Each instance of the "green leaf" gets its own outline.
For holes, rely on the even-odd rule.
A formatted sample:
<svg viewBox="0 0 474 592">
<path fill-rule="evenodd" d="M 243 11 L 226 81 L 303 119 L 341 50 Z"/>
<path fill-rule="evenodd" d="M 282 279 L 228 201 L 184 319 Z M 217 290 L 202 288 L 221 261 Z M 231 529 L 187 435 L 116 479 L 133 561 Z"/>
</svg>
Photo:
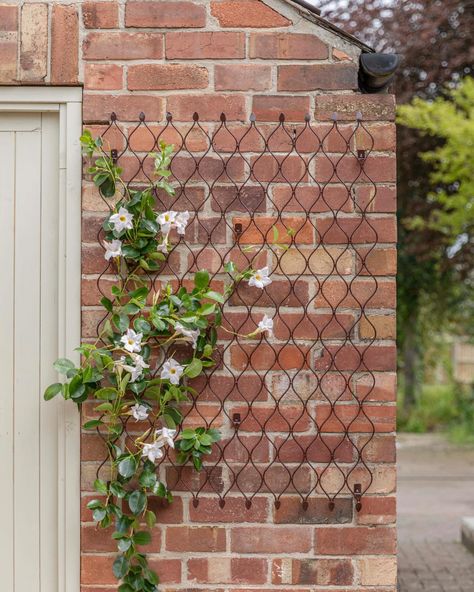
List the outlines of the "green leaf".
<svg viewBox="0 0 474 592">
<path fill-rule="evenodd" d="M 123 553 L 125 553 L 130 548 L 132 544 L 132 540 L 129 538 L 123 538 L 119 540 L 118 541 L 117 546 L 119 551 Z"/>
<path fill-rule="evenodd" d="M 57 360 L 56 360 L 53 365 L 56 370 L 58 373 L 66 375 L 69 371 L 75 368 L 75 364 L 70 360 L 66 358 L 61 358 Z"/>
<path fill-rule="evenodd" d="M 100 301 L 103 307 L 109 312 L 113 312 L 113 304 L 111 300 L 104 296 Z"/>
<path fill-rule="evenodd" d="M 121 498 L 125 497 L 126 493 L 125 489 L 124 489 L 120 483 L 116 482 L 112 482 L 110 485 L 110 490 L 113 495 L 119 498 Z"/>
<path fill-rule="evenodd" d="M 217 302 L 223 304 L 225 303 L 225 299 L 223 295 L 217 292 L 213 291 L 209 291 L 204 294 L 204 296 Z"/>
<path fill-rule="evenodd" d="M 103 502 L 99 500 L 93 500 L 89 502 L 88 501 L 87 508 L 93 510 L 94 510 L 98 508 L 103 508 Z"/>
<path fill-rule="evenodd" d="M 148 510 L 145 515 L 145 519 L 146 523 L 149 528 L 153 528 L 153 526 L 155 526 L 157 520 L 156 515 L 153 511 L 149 510 Z"/>
<path fill-rule="evenodd" d="M 131 511 L 134 515 L 139 515 L 145 510 L 147 501 L 147 497 L 143 492 L 136 490 L 131 493 L 128 499 L 128 504 Z"/>
<path fill-rule="evenodd" d="M 111 387 L 106 387 L 95 392 L 95 396 L 96 398 L 101 400 L 112 401 L 116 399 L 118 394 L 117 390 Z"/>
<path fill-rule="evenodd" d="M 54 383 L 47 387 L 47 388 L 44 393 L 44 401 L 48 401 L 52 399 L 58 394 L 62 391 L 62 384 L 60 383 Z"/>
<path fill-rule="evenodd" d="M 116 578 L 120 580 L 126 575 L 129 570 L 130 566 L 129 562 L 127 558 L 123 556 L 118 556 L 113 564 L 113 573 Z"/>
<path fill-rule="evenodd" d="M 130 585 L 125 583 L 125 584 L 120 585 L 118 589 L 118 592 L 135 592 L 134 589 Z"/>
<path fill-rule="evenodd" d="M 87 430 L 96 428 L 97 427 L 104 424 L 103 423 L 101 420 L 90 420 L 83 425 L 83 428 Z"/>
<path fill-rule="evenodd" d="M 203 290 L 207 288 L 209 284 L 210 281 L 209 274 L 206 270 L 202 270 L 195 273 L 194 280 L 195 285 L 199 290 Z"/>
<path fill-rule="evenodd" d="M 94 489 L 99 493 L 103 494 L 107 494 L 108 490 L 106 482 L 100 479 L 96 479 L 94 483 Z"/>
<path fill-rule="evenodd" d="M 93 515 L 93 520 L 96 522 L 101 522 L 106 516 L 106 512 L 105 508 L 98 508 L 94 510 Z"/>
<path fill-rule="evenodd" d="M 139 531 L 134 534 L 133 538 L 133 542 L 137 545 L 143 546 L 144 545 L 148 545 L 151 541 L 151 534 L 147 531 Z"/>
<path fill-rule="evenodd" d="M 137 469 L 137 462 L 134 456 L 128 456 L 119 462 L 118 467 L 118 471 L 121 476 L 128 479 L 132 477 L 135 473 Z"/>
<path fill-rule="evenodd" d="M 203 367 L 201 360 L 197 358 L 193 358 L 193 359 L 190 364 L 187 365 L 184 374 L 190 378 L 194 378 L 200 375 L 202 371 Z"/>
</svg>

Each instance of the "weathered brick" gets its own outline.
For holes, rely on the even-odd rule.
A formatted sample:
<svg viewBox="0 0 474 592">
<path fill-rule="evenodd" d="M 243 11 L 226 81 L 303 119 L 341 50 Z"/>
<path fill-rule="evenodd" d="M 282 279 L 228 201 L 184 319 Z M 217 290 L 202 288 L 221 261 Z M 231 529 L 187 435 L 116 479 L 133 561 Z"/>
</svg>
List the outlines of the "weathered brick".
<svg viewBox="0 0 474 592">
<path fill-rule="evenodd" d="M 105 33 L 93 32 L 88 34 L 83 43 L 83 58 L 86 60 L 124 60 L 147 59 L 159 59 L 163 57 L 163 35 L 160 33 L 143 33 L 107 32 Z"/>
<path fill-rule="evenodd" d="M 16 32 L 18 29 L 18 6 L 14 4 L 0 4 L 0 31 L 5 32 Z"/>
<path fill-rule="evenodd" d="M 343 63 L 345 64 L 289 65 L 278 66 L 278 91 L 289 91 L 333 90 L 354 90 L 358 88 L 358 69 L 356 65 Z"/>
<path fill-rule="evenodd" d="M 122 88 L 123 84 L 123 67 L 115 64 L 86 64 L 84 75 L 84 84 L 86 89 L 95 90 L 118 90 Z"/>
<path fill-rule="evenodd" d="M 166 34 L 166 59 L 240 59 L 245 57 L 245 37 L 243 33 L 239 32 L 178 32 Z"/>
<path fill-rule="evenodd" d="M 85 28 L 90 29 L 112 29 L 118 27 L 118 2 L 100 2 L 88 1 L 83 3 L 82 10 L 83 20 Z"/>
<path fill-rule="evenodd" d="M 72 84 L 77 83 L 78 79 L 79 29 L 77 9 L 75 5 L 54 4 L 52 8 L 51 41 L 51 82 L 54 84 Z"/>
<path fill-rule="evenodd" d="M 226 537 L 224 528 L 205 526 L 194 527 L 182 526 L 171 526 L 166 529 L 166 550 L 170 551 L 189 552 L 199 553 L 200 552 L 215 552 L 224 551 L 226 547 Z"/>
<path fill-rule="evenodd" d="M 257 346 L 250 345 L 240 346 L 235 345 L 231 347 L 231 362 L 233 367 L 238 370 L 244 370 L 250 366 L 249 357 L 253 368 L 259 370 L 277 370 L 282 369 L 286 370 L 299 369 L 308 367 L 309 361 L 309 354 L 307 346 L 296 346 L 292 344 L 288 344 L 284 346 L 271 346 L 267 344 L 261 344 Z"/>
<path fill-rule="evenodd" d="M 317 370 L 330 370 L 330 369 L 342 371 L 363 371 L 369 368 L 373 371 L 393 371 L 396 367 L 396 348 L 391 345 L 366 345 L 357 346 L 349 345 L 339 346 L 327 345 L 315 361 L 315 366 Z"/>
<path fill-rule="evenodd" d="M 37 82 L 43 81 L 47 74 L 48 34 L 48 8 L 46 4 L 24 4 L 21 9 L 21 28 L 20 51 L 20 78 L 22 81 Z"/>
<path fill-rule="evenodd" d="M 274 522 L 277 524 L 343 524 L 352 522 L 353 508 L 352 498 L 341 498 L 336 500 L 334 509 L 330 509 L 327 498 L 321 498 L 311 497 L 307 500 L 308 508 L 304 508 L 301 498 L 296 496 L 286 496 L 281 499 L 281 504 L 278 509 L 274 508 L 273 511 Z M 323 448 L 320 442 L 318 447 Z M 297 583 L 305 583 L 303 582 L 294 582 Z"/>
<path fill-rule="evenodd" d="M 291 21 L 268 6 L 259 0 L 240 0 L 237 5 L 234 0 L 212 0 L 211 5 L 211 13 L 218 21 L 221 27 L 244 28 L 262 28 L 285 27 L 291 25 Z"/>
<path fill-rule="evenodd" d="M 306 527 L 280 527 L 263 526 L 257 529 L 254 527 L 236 527 L 231 530 L 231 551 L 237 553 L 259 553 L 264 554 L 309 552 L 312 546 L 310 529 Z"/>
<path fill-rule="evenodd" d="M 170 96 L 168 99 L 168 110 L 173 116 L 173 120 L 184 121 L 190 121 L 194 112 L 198 113 L 201 121 L 219 121 L 222 113 L 225 113 L 228 120 L 243 120 L 247 119 L 245 97 L 238 95 L 225 95 L 211 94 L 213 95 L 177 96 Z"/>
<path fill-rule="evenodd" d="M 190 502 L 189 509 L 189 515 L 192 522 L 230 523 L 247 522 L 266 522 L 269 511 L 269 500 L 264 497 L 255 497 L 250 508 L 246 508 L 244 499 L 240 497 L 226 497 L 224 507 L 220 507 L 215 498 L 211 498 L 201 497 L 197 508 Z"/>
<path fill-rule="evenodd" d="M 328 58 L 328 48 L 326 44 L 316 36 L 308 34 L 295 34 L 284 32 L 286 33 L 252 33 L 250 37 L 249 52 L 249 58 L 288 60 L 318 60 Z"/>
<path fill-rule="evenodd" d="M 110 556 L 87 554 L 82 554 L 81 559 L 81 584 L 88 585 L 88 584 L 99 585 L 116 584 L 116 580 L 112 571 L 112 565 L 114 560 L 114 556 Z"/>
<path fill-rule="evenodd" d="M 366 403 L 361 410 L 360 405 L 350 404 L 340 404 L 333 406 L 326 404 L 318 406 L 316 412 L 316 418 L 320 431 L 324 433 L 332 432 L 335 433 L 343 431 L 347 428 L 350 433 L 370 433 L 374 427 L 376 433 L 391 432 L 395 431 L 396 419 L 396 408 L 392 405 L 370 405 Z"/>
<path fill-rule="evenodd" d="M 130 66 L 128 70 L 128 88 L 131 90 L 163 90 L 194 89 L 207 88 L 208 84 L 208 72 L 206 68 L 194 65 L 172 64 L 144 64 L 138 65 Z"/>
<path fill-rule="evenodd" d="M 250 219 L 247 217 L 235 217 L 232 222 L 234 226 L 240 223 L 242 230 L 238 240 L 242 244 L 305 244 L 310 244 L 314 242 L 314 228 L 310 221 L 305 218 L 289 217 L 285 217 L 280 220 L 272 217 L 265 217 L 260 216 Z"/>
<path fill-rule="evenodd" d="M 356 519 L 358 524 L 365 525 L 373 525 L 394 524 L 396 520 L 396 497 L 363 496 L 362 510 L 356 513 Z"/>
<path fill-rule="evenodd" d="M 230 65 L 215 65 L 215 86 L 216 90 L 233 91 L 263 91 L 271 88 L 271 67 L 264 65 L 250 65 L 246 64 Z"/>
<path fill-rule="evenodd" d="M 270 96 L 253 96 L 253 106 L 252 110 L 258 121 L 278 121 L 283 112 L 287 121 L 303 121 L 310 108 L 309 97 L 299 96 L 291 96 L 274 95 Z"/>
<path fill-rule="evenodd" d="M 273 584 L 304 585 L 335 586 L 352 585 L 354 576 L 354 569 L 351 561 L 347 559 L 327 559 L 321 558 L 295 559 L 285 558 L 272 561 L 272 580 Z"/>
<path fill-rule="evenodd" d="M 162 120 L 164 113 L 164 99 L 158 97 L 146 95 L 125 95 L 93 94 L 85 93 L 83 107 L 83 118 L 86 123 L 95 122 L 105 122 L 109 121 L 111 113 L 115 112 L 119 121 L 131 121 L 135 122 L 142 111 L 146 113 L 148 121 L 157 121 Z"/>
<path fill-rule="evenodd" d="M 379 315 L 365 314 L 361 319 L 359 325 L 359 335 L 361 339 L 396 339 L 396 319 L 394 314 L 390 315 Z"/>
<path fill-rule="evenodd" d="M 396 529 L 388 527 L 379 527 L 375 528 L 365 527 L 346 527 L 321 527 L 315 531 L 315 549 L 317 553 L 328 555 L 362 555 L 366 554 L 375 555 L 393 554 L 396 550 Z"/>
<path fill-rule="evenodd" d="M 279 259 L 279 265 L 282 272 L 288 275 L 299 275 L 303 274 L 312 275 L 321 275 L 325 276 L 334 274 L 345 275 L 351 275 L 354 271 L 354 253 L 348 248 L 331 246 L 329 247 L 314 249 L 290 248 L 281 255 Z"/>
<path fill-rule="evenodd" d="M 397 563 L 395 557 L 386 557 L 370 558 L 368 557 L 357 560 L 360 576 L 360 583 L 365 586 L 394 586 L 397 581 Z"/>
<path fill-rule="evenodd" d="M 327 244 L 351 244 L 374 243 L 378 242 L 383 243 L 397 242 L 397 225 L 395 217 L 378 217 L 369 215 L 365 216 L 353 216 L 349 217 L 341 215 L 338 212 L 332 216 L 320 217 L 316 222 L 316 226 L 318 234 L 322 243 Z"/>
<path fill-rule="evenodd" d="M 395 118 L 395 100 L 393 95 L 320 95 L 315 97 L 316 105 L 315 115 L 318 120 L 331 120 L 335 112 L 340 120 L 345 120 L 354 121 L 358 112 L 362 113 L 363 119 L 369 121 L 377 120 L 382 121 L 393 121 Z"/>
<path fill-rule="evenodd" d="M 12 40 L 0 40 L 0 83 L 10 83 L 16 81 L 17 69 L 17 34 L 14 32 Z"/>
<path fill-rule="evenodd" d="M 206 23 L 206 10 L 204 5 L 199 5 L 194 2 L 180 1 L 171 1 L 163 0 L 159 2 L 137 1 L 131 1 L 127 2 L 126 9 L 125 23 L 126 27 L 163 28 L 185 28 L 204 27 Z"/>
<path fill-rule="evenodd" d="M 343 307 L 360 309 L 361 307 L 368 308 L 373 308 L 394 309 L 396 305 L 396 286 L 395 281 L 391 280 L 385 281 L 380 281 L 376 284 L 374 279 L 358 278 L 346 281 L 339 278 L 331 278 L 324 282 L 319 289 L 314 303 L 316 308 L 334 308 Z"/>
<path fill-rule="evenodd" d="M 217 584 L 224 583 L 257 585 L 266 583 L 267 579 L 267 561 L 262 558 L 229 558 L 223 557 L 218 560 L 207 558 L 194 558 L 189 560 L 187 564 L 188 570 L 188 576 L 191 582 Z"/>
</svg>

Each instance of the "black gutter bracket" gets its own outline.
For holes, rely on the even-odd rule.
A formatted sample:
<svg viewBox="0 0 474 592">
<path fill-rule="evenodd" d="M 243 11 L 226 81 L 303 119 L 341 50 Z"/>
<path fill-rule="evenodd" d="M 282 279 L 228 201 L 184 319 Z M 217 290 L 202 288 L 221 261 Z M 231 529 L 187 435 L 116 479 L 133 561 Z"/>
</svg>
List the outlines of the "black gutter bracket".
<svg viewBox="0 0 474 592">
<path fill-rule="evenodd" d="M 400 65 L 401 59 L 399 55 L 395 54 L 373 53 L 362 53 L 360 56 L 359 79 L 359 85 L 361 92 L 369 94 L 374 94 L 388 92 L 388 88 L 394 77 L 396 71 Z"/>
</svg>

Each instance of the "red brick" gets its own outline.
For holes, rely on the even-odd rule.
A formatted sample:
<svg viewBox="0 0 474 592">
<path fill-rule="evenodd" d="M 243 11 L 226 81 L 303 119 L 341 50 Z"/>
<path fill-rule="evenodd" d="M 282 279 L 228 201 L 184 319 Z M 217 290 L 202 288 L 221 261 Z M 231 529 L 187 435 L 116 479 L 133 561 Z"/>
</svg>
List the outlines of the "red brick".
<svg viewBox="0 0 474 592">
<path fill-rule="evenodd" d="M 346 430 L 351 433 L 356 432 L 364 432 L 368 433 L 372 432 L 373 427 L 377 433 L 395 431 L 396 419 L 396 407 L 392 405 L 370 405 L 366 403 L 362 407 L 352 404 L 322 405 L 318 406 L 316 411 L 317 423 L 321 432 L 325 433 L 330 432 L 340 432 Z"/>
<path fill-rule="evenodd" d="M 5 32 L 16 32 L 18 29 L 18 7 L 13 4 L 9 5 L 0 5 L 0 31 Z"/>
<path fill-rule="evenodd" d="M 90 29 L 110 29 L 118 27 L 118 2 L 93 2 L 91 1 L 83 3 L 82 8 L 83 20 L 85 28 Z"/>
<path fill-rule="evenodd" d="M 106 530 L 90 525 L 83 525 L 81 528 L 81 551 L 86 553 L 111 552 L 117 552 L 117 546 L 116 541 L 112 538 L 113 528 L 105 529 Z M 152 540 L 150 544 L 146 546 L 146 551 L 155 553 L 160 552 L 161 546 L 161 532 L 158 528 L 154 528 L 152 534 Z M 145 547 L 141 547 L 140 550 L 144 551 Z"/>
<path fill-rule="evenodd" d="M 356 519 L 358 524 L 365 525 L 373 525 L 394 524 L 396 520 L 396 497 L 387 497 L 365 496 L 363 498 L 361 511 L 356 513 Z"/>
<path fill-rule="evenodd" d="M 215 86 L 216 90 L 251 91 L 263 91 L 271 88 L 271 67 L 264 65 L 250 65 L 246 64 L 230 65 L 215 65 Z"/>
<path fill-rule="evenodd" d="M 396 126 L 393 122 L 389 124 L 367 124 L 358 129 L 354 137 L 355 148 L 359 149 L 381 151 L 385 150 L 390 151 L 396 151 Z"/>
<path fill-rule="evenodd" d="M 395 184 L 385 186 L 369 184 L 367 185 L 356 185 L 354 188 L 354 195 L 357 209 L 363 212 L 395 213 L 397 209 L 396 192 L 396 188 Z"/>
<path fill-rule="evenodd" d="M 258 121 L 278 121 L 283 112 L 287 121 L 303 121 L 309 110 L 310 106 L 309 101 L 309 97 L 301 96 L 300 97 L 292 96 L 273 95 L 271 96 L 257 96 L 253 97 L 253 111 Z"/>
<path fill-rule="evenodd" d="M 128 70 L 128 88 L 131 90 L 161 90 L 192 89 L 207 88 L 208 84 L 208 72 L 206 68 L 193 65 L 173 64 L 143 64 L 139 65 L 130 66 Z"/>
<path fill-rule="evenodd" d="M 261 183 L 295 183 L 306 182 L 308 179 L 308 167 L 306 162 L 300 156 L 293 155 L 277 156 L 269 153 L 251 157 L 252 174 L 251 178 L 254 182 Z"/>
<path fill-rule="evenodd" d="M 235 217 L 232 221 L 232 225 L 241 224 L 242 228 L 242 233 L 239 238 L 240 244 L 305 244 L 312 244 L 314 241 L 314 228 L 310 221 L 305 218 L 289 217 L 285 217 L 280 220 L 270 217 L 263 217 L 259 216 L 251 219 L 247 217 Z"/>
<path fill-rule="evenodd" d="M 141 111 L 146 114 L 147 121 L 157 121 L 162 119 L 164 115 L 164 99 L 154 96 L 133 94 L 133 96 L 125 95 L 90 94 L 85 93 L 84 97 L 83 112 L 83 118 L 85 123 L 96 122 L 105 122 L 109 121 L 111 112 L 115 112 L 119 121 L 131 121 L 136 122 Z"/>
<path fill-rule="evenodd" d="M 17 77 L 17 53 L 18 49 L 17 44 L 17 39 L 10 41 L 6 41 L 0 40 L 0 83 L 7 83 L 14 82 Z"/>
<path fill-rule="evenodd" d="M 211 13 L 218 21 L 221 27 L 243 28 L 261 28 L 284 27 L 291 25 L 291 21 L 268 6 L 259 0 L 240 0 L 237 5 L 234 0 L 213 0 L 211 3 Z"/>
<path fill-rule="evenodd" d="M 84 75 L 85 81 L 84 79 L 85 88 L 93 90 L 118 90 L 122 88 L 123 84 L 123 67 L 115 64 L 86 64 Z"/>
<path fill-rule="evenodd" d="M 102 33 L 94 32 L 88 34 L 83 43 L 83 56 L 85 60 L 116 60 L 153 59 L 159 59 L 163 57 L 163 35 L 160 33 L 130 33 L 120 32 L 114 33 L 110 32 Z"/>
<path fill-rule="evenodd" d="M 307 301 L 309 297 L 309 284 L 300 278 L 296 285 L 291 285 L 287 279 L 281 281 L 276 279 L 266 288 L 264 292 L 259 288 L 251 287 L 245 284 L 240 284 L 237 289 L 231 297 L 230 302 L 231 306 L 247 305 L 251 307 L 255 305 L 275 307 L 276 306 L 301 307 L 301 303 Z"/>
<path fill-rule="evenodd" d="M 395 463 L 396 459 L 396 440 L 395 436 L 383 434 L 382 435 L 366 436 L 360 436 L 358 440 L 358 448 L 363 451 L 363 457 L 366 462 L 379 463 Z"/>
<path fill-rule="evenodd" d="M 334 509 L 330 509 L 327 497 L 310 497 L 307 501 L 308 507 L 304 509 L 301 497 L 297 496 L 284 496 L 281 500 L 281 504 L 278 509 L 274 508 L 273 512 L 274 522 L 277 524 L 344 524 L 352 522 L 353 510 L 353 503 L 351 498 L 342 498 L 336 499 Z"/>
<path fill-rule="evenodd" d="M 245 97 L 240 95 L 228 95 L 210 94 L 212 95 L 178 96 L 170 96 L 168 99 L 168 110 L 172 115 L 174 120 L 183 121 L 191 121 L 194 112 L 198 113 L 201 121 L 219 121 L 222 113 L 225 113 L 228 120 L 238 120 L 242 121 L 247 119 Z"/>
<path fill-rule="evenodd" d="M 88 584 L 99 585 L 116 584 L 116 580 L 112 572 L 112 565 L 114 560 L 114 556 L 109 556 L 86 554 L 81 555 L 81 584 L 87 585 Z"/>
<path fill-rule="evenodd" d="M 336 211 L 341 212 L 348 213 L 353 211 L 353 201 L 350 192 L 347 187 L 340 185 L 329 185 L 323 188 L 316 185 L 300 186 L 294 188 L 283 185 L 275 185 L 273 188 L 273 195 L 272 200 L 276 207 L 286 212 L 319 213 Z"/>
<path fill-rule="evenodd" d="M 332 435 L 317 436 L 313 435 L 309 436 L 293 434 L 291 440 L 286 436 L 276 438 L 275 445 L 278 450 L 278 459 L 284 463 L 301 463 L 310 462 L 329 463 L 334 460 L 337 462 L 353 462 L 355 453 L 355 448 L 352 442 L 343 435 L 332 436 Z M 313 425 L 313 416 L 310 420 L 310 425 Z M 304 412 L 300 405 L 300 414 Z M 281 407 L 284 414 L 285 408 Z"/>
<path fill-rule="evenodd" d="M 203 526 L 205 527 L 191 527 L 185 526 L 175 527 L 174 526 L 166 528 L 166 550 L 170 551 L 189 552 L 197 553 L 202 552 L 218 552 L 225 551 L 226 545 L 226 534 L 224 528 Z"/>
<path fill-rule="evenodd" d="M 153 2 L 131 1 L 127 2 L 126 9 L 125 23 L 126 27 L 163 28 L 185 28 L 204 27 L 206 24 L 206 10 L 204 5 L 199 5 L 193 2 L 181 1 L 170 1 L 162 0 L 159 2 Z"/>
<path fill-rule="evenodd" d="M 177 32 L 166 34 L 166 55 L 167 59 L 239 59 L 245 57 L 245 35 L 240 32 Z"/>
<path fill-rule="evenodd" d="M 328 555 L 358 555 L 369 554 L 373 555 L 388 554 L 394 554 L 396 550 L 396 532 L 394 528 L 379 527 L 375 528 L 363 527 L 328 527 L 326 528 L 320 528 L 315 531 L 315 548 L 317 553 Z"/>
<path fill-rule="evenodd" d="M 393 95 L 366 95 L 320 95 L 315 97 L 316 104 L 315 117 L 319 120 L 331 120 L 334 113 L 337 113 L 338 119 L 345 120 L 354 121 L 358 112 L 362 113 L 363 120 L 370 121 L 393 121 L 395 118 L 395 99 Z"/>
<path fill-rule="evenodd" d="M 52 8 L 51 43 L 51 82 L 54 84 L 73 84 L 78 82 L 78 76 L 79 28 L 77 9 L 75 5 L 54 4 Z"/>
<path fill-rule="evenodd" d="M 355 65 L 347 63 L 333 64 L 284 65 L 278 67 L 278 91 L 300 91 L 323 90 L 354 90 L 358 88 L 358 69 Z"/>
<path fill-rule="evenodd" d="M 277 339 L 285 341 L 295 339 L 307 340 L 322 339 L 336 339 L 340 338 L 344 339 L 350 334 L 356 323 L 353 315 L 349 313 L 336 312 L 334 313 L 323 313 L 313 314 L 300 312 L 299 314 L 287 313 L 281 313 L 275 318 L 274 325 L 274 333 Z"/>
<path fill-rule="evenodd" d="M 395 373 L 373 373 L 369 376 L 363 374 L 358 377 L 354 377 L 355 391 L 359 400 L 387 402 L 396 402 L 397 378 Z"/>
<path fill-rule="evenodd" d="M 285 584 L 294 585 L 299 584 L 308 585 L 333 586 L 350 585 L 353 583 L 354 573 L 352 562 L 348 559 L 325 559 L 321 558 L 301 559 L 288 559 L 277 559 L 272 562 L 272 582 L 275 584 Z"/>
<path fill-rule="evenodd" d="M 225 557 L 217 559 L 203 558 L 190 559 L 188 562 L 188 577 L 192 582 L 201 583 L 224 583 L 257 585 L 266 583 L 267 579 L 267 560 L 258 558 L 230 558 Z"/>
<path fill-rule="evenodd" d="M 389 315 L 376 315 L 366 314 L 360 319 L 359 326 L 359 338 L 371 340 L 375 339 L 396 339 L 396 319 L 395 314 Z"/>
<path fill-rule="evenodd" d="M 250 37 L 249 57 L 253 58 L 287 60 L 312 60 L 327 59 L 329 54 L 327 45 L 316 36 L 308 34 L 295 34 L 284 32 L 286 33 L 252 33 Z"/>
<path fill-rule="evenodd" d="M 236 493 L 247 492 L 251 496 L 256 490 L 260 493 L 270 493 L 273 495 L 275 491 L 284 491 L 285 494 L 299 492 L 309 492 L 312 488 L 311 482 L 314 475 L 313 469 L 306 465 L 290 470 L 280 464 L 275 463 L 269 464 L 267 463 L 259 466 L 259 472 L 252 465 L 242 466 L 236 465 L 235 468 L 238 471 L 231 489 Z"/>
<path fill-rule="evenodd" d="M 131 150 L 138 152 L 144 152 L 148 153 L 156 149 L 157 141 L 163 141 L 167 144 L 173 145 L 175 153 L 184 145 L 190 152 L 198 152 L 205 151 L 209 145 L 209 140 L 203 131 L 198 128 L 189 129 L 189 126 L 177 126 L 177 128 L 161 125 L 159 126 L 153 125 L 145 127 L 133 128 L 133 132 L 129 136 L 129 146 Z M 197 196 L 205 190 L 199 187 L 186 187 L 186 193 L 189 192 L 190 198 L 197 209 L 204 199 Z M 177 199 L 184 194 L 176 187 L 177 195 L 173 199 L 173 209 L 189 209 L 189 200 L 185 200 L 185 207 L 181 207 L 177 206 Z M 166 203 L 169 204 L 169 197 L 166 197 Z"/>
<path fill-rule="evenodd" d="M 149 565 L 159 576 L 160 584 L 175 584 L 181 582 L 182 563 L 180 559 L 168 559 L 152 557 L 149 557 Z"/>
<path fill-rule="evenodd" d="M 375 248 L 369 252 L 365 249 L 358 249 L 358 263 L 360 267 L 360 274 L 363 275 L 386 276 L 392 276 L 396 275 L 397 269 L 397 252 L 395 247 L 390 248 Z"/>
<path fill-rule="evenodd" d="M 376 284 L 374 279 L 358 278 L 353 280 L 333 279 L 331 278 L 320 285 L 314 304 L 316 308 L 329 308 L 343 307 L 360 309 L 361 307 L 368 308 L 379 308 L 394 309 L 396 305 L 396 286 L 395 281 L 391 280 L 387 281 L 381 281 Z"/>
<path fill-rule="evenodd" d="M 395 217 L 356 216 L 348 217 L 342 217 L 338 212 L 334 215 L 329 217 L 320 217 L 316 222 L 318 234 L 322 243 L 329 244 L 342 244 L 349 243 L 353 244 L 362 243 L 383 243 L 396 242 L 397 238 L 397 225 Z"/>
<path fill-rule="evenodd" d="M 244 370 L 251 367 L 257 370 L 297 370 L 308 367 L 309 361 L 309 350 L 308 346 L 299 346 L 288 344 L 282 346 L 270 345 L 262 343 L 258 345 L 233 345 L 231 348 L 231 363 L 234 368 L 238 370 Z"/>
<path fill-rule="evenodd" d="M 183 520 L 183 507 L 184 503 L 182 498 L 174 495 L 173 501 L 169 503 L 155 496 L 151 496 L 148 501 L 148 509 L 154 511 L 157 517 L 157 524 L 182 524 Z"/>
<path fill-rule="evenodd" d="M 260 553 L 264 554 L 309 552 L 312 546 L 311 541 L 311 531 L 306 527 L 271 527 L 263 526 L 258 529 L 254 527 L 234 527 L 231 533 L 231 550 L 235 553 Z"/>
<path fill-rule="evenodd" d="M 329 157 L 325 154 L 319 154 L 316 158 L 316 181 L 320 183 L 338 183 L 342 182 L 353 183 L 357 182 L 390 183 L 396 181 L 396 160 L 394 156 L 374 156 L 370 155 L 362 165 L 356 157 L 349 153 L 342 157 L 338 156 Z"/>
<path fill-rule="evenodd" d="M 396 367 L 396 348 L 393 346 L 386 346 L 366 345 L 357 347 L 350 345 L 338 346 L 326 345 L 320 357 L 317 357 L 315 364 L 316 370 L 328 370 L 332 369 L 342 371 L 348 370 L 365 372 L 368 368 L 372 371 L 393 371 Z"/>
<path fill-rule="evenodd" d="M 224 507 L 220 507 L 218 501 L 215 497 L 210 498 L 200 497 L 199 504 L 196 508 L 192 502 L 189 506 L 189 514 L 191 522 L 220 523 L 247 522 L 266 522 L 268 514 L 268 500 L 263 497 L 255 497 L 250 508 L 246 508 L 244 499 L 240 497 L 226 497 Z M 228 458 L 226 448 L 226 460 Z"/>
<path fill-rule="evenodd" d="M 304 432 L 308 430 L 311 424 L 309 414 L 303 411 L 301 405 L 283 405 L 276 407 L 274 402 L 270 405 L 253 405 L 251 409 L 247 406 L 234 406 L 228 410 L 230 418 L 236 413 L 240 415 L 241 421 L 238 429 L 242 432 L 261 432 L 263 425 L 266 432 L 286 432 L 290 429 L 295 432 Z"/>
</svg>

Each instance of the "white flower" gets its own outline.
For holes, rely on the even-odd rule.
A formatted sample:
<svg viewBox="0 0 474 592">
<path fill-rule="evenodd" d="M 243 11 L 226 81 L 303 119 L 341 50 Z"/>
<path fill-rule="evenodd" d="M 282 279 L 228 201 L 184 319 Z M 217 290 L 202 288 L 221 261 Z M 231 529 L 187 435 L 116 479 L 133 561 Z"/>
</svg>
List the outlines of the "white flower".
<svg viewBox="0 0 474 592">
<path fill-rule="evenodd" d="M 163 458 L 164 454 L 162 449 L 164 442 L 157 441 L 150 444 L 145 444 L 142 451 L 142 457 L 148 457 L 148 461 L 149 460 L 154 463 L 158 459 Z"/>
<path fill-rule="evenodd" d="M 143 421 L 147 419 L 149 414 L 149 408 L 143 405 L 136 403 L 131 409 L 132 416 L 134 417 L 136 421 Z"/>
<path fill-rule="evenodd" d="M 138 354 L 132 353 L 132 357 L 136 366 L 127 365 L 123 365 L 124 369 L 131 374 L 130 382 L 134 382 L 141 377 L 145 368 L 151 367 L 145 363 L 142 356 Z"/>
<path fill-rule="evenodd" d="M 121 341 L 124 345 L 124 349 L 130 352 L 141 352 L 141 342 L 143 335 L 142 333 L 137 333 L 132 329 L 129 328 L 126 334 L 122 336 Z"/>
<path fill-rule="evenodd" d="M 179 322 L 175 326 L 175 331 L 179 333 L 190 340 L 194 350 L 197 346 L 197 341 L 200 335 L 200 330 L 194 330 L 188 329 Z"/>
<path fill-rule="evenodd" d="M 133 215 L 125 208 L 121 207 L 118 213 L 113 214 L 109 219 L 109 221 L 113 227 L 115 231 L 120 232 L 125 229 L 133 229 Z"/>
<path fill-rule="evenodd" d="M 168 244 L 168 236 L 167 234 L 164 238 L 163 242 L 157 246 L 157 251 L 158 251 L 166 255 L 167 255 L 169 251 Z"/>
<path fill-rule="evenodd" d="M 177 215 L 175 222 L 178 234 L 183 235 L 185 234 L 186 228 L 189 221 L 190 215 L 188 211 L 186 211 Z"/>
<path fill-rule="evenodd" d="M 157 441 L 164 444 L 168 444 L 171 448 L 175 448 L 174 439 L 178 431 L 174 429 L 169 429 L 165 427 L 161 428 L 163 429 L 156 430 L 155 434 Z"/>
<path fill-rule="evenodd" d="M 184 367 L 182 366 L 172 358 L 163 364 L 162 370 L 160 375 L 163 380 L 170 380 L 171 384 L 178 385 L 181 377 L 184 371 Z"/>
<path fill-rule="evenodd" d="M 156 219 L 157 222 L 160 226 L 161 232 L 166 235 L 168 235 L 172 228 L 175 224 L 177 213 L 173 211 L 169 211 L 158 215 Z"/>
<path fill-rule="evenodd" d="M 104 256 L 107 261 L 113 258 L 120 257 L 122 254 L 122 241 L 118 240 L 114 240 L 110 243 L 104 240 L 104 245 L 106 249 Z"/>
<path fill-rule="evenodd" d="M 273 319 L 269 317 L 265 314 L 263 318 L 258 324 L 259 332 L 263 333 L 267 332 L 269 337 L 273 337 L 273 330 L 274 324 Z"/>
<path fill-rule="evenodd" d="M 249 286 L 254 286 L 262 289 L 268 285 L 272 283 L 272 281 L 269 276 L 270 272 L 268 267 L 266 267 L 261 269 L 254 271 L 252 276 L 248 281 Z"/>
</svg>

